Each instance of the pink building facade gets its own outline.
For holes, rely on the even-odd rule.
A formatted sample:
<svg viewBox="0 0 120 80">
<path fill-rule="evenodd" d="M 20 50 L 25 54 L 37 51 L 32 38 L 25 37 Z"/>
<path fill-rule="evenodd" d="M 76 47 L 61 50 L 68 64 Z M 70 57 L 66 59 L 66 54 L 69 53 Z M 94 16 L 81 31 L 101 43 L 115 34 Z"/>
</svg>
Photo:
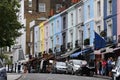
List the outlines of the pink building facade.
<svg viewBox="0 0 120 80">
<path fill-rule="evenodd" d="M 120 0 L 117 0 L 117 39 L 120 39 Z"/>
</svg>

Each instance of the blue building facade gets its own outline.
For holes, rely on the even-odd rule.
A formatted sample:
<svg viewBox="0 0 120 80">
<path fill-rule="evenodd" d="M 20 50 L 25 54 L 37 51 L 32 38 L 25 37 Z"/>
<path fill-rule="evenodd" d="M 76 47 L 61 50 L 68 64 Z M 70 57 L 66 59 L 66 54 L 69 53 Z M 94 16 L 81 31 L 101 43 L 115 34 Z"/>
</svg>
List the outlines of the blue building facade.
<svg viewBox="0 0 120 80">
<path fill-rule="evenodd" d="M 117 39 L 116 36 L 117 38 L 117 0 L 104 0 L 104 29 L 106 33 L 106 37 L 105 37 L 107 45 L 108 44 L 109 44 L 113 42 L 114 43 L 116 43 Z"/>
<path fill-rule="evenodd" d="M 60 47 L 62 44 L 62 35 L 61 31 L 62 29 L 61 22 L 61 18 L 60 14 L 57 14 L 54 18 L 54 33 L 53 37 L 54 43 L 54 52 L 57 53 L 55 52 L 60 52 Z"/>
<path fill-rule="evenodd" d="M 86 0 L 84 3 L 84 40 L 89 39 L 89 42 L 90 46 L 94 46 L 94 36 L 95 38 L 94 33 L 94 0 Z"/>
</svg>

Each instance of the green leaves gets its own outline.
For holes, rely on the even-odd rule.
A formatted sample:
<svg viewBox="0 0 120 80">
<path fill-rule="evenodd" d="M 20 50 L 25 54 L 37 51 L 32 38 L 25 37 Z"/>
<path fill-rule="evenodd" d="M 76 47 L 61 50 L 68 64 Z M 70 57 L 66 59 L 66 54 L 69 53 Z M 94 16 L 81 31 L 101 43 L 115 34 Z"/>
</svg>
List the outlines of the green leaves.
<svg viewBox="0 0 120 80">
<path fill-rule="evenodd" d="M 1 32 L 0 37 L 0 47 L 9 46 L 14 44 L 14 40 L 22 34 L 19 32 L 18 32 L 22 27 L 23 29 L 23 25 L 21 25 L 18 21 L 18 16 L 16 15 L 19 10 L 20 4 L 19 6 L 18 0 L 0 0 L 0 34 Z"/>
</svg>

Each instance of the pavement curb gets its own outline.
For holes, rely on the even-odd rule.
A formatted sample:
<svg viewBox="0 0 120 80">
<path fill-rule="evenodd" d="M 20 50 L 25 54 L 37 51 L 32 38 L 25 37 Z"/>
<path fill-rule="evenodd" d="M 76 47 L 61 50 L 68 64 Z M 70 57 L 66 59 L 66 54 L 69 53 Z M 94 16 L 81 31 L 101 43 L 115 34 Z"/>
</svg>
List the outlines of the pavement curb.
<svg viewBox="0 0 120 80">
<path fill-rule="evenodd" d="M 16 79 L 14 80 L 19 80 L 23 75 L 22 74 Z"/>
<path fill-rule="evenodd" d="M 105 76 L 97 75 L 92 76 L 95 77 L 100 78 L 107 79 L 111 80 L 113 78 L 111 77 Z"/>
</svg>

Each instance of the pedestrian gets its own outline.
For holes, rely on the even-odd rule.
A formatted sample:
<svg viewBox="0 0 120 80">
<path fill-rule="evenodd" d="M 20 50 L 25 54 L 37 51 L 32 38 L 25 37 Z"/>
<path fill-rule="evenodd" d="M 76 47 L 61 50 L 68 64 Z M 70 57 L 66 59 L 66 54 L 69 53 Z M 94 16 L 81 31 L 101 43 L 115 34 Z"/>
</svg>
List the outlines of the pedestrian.
<svg viewBox="0 0 120 80">
<path fill-rule="evenodd" d="M 106 75 L 106 65 L 107 63 L 104 58 L 102 61 L 102 75 Z"/>
<path fill-rule="evenodd" d="M 98 64 L 99 68 L 99 75 L 101 75 L 102 69 L 102 64 L 101 59 Z"/>
<path fill-rule="evenodd" d="M 20 61 L 18 64 L 18 73 L 20 73 L 21 67 Z"/>
<path fill-rule="evenodd" d="M 108 57 L 107 64 L 108 76 L 112 77 L 110 76 L 112 76 L 112 71 L 111 73 L 112 69 L 112 57 L 110 57 L 109 59 Z"/>
</svg>

